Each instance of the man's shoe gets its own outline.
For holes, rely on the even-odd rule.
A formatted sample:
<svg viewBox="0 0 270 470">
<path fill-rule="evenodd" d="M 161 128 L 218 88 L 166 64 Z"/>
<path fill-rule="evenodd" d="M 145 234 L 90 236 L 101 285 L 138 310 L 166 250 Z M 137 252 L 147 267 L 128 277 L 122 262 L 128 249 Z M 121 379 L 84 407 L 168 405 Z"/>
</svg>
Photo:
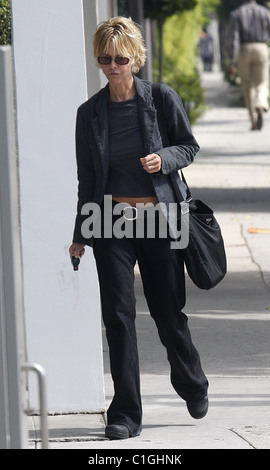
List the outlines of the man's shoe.
<svg viewBox="0 0 270 470">
<path fill-rule="evenodd" d="M 110 425 L 106 426 L 105 431 L 105 435 L 108 439 L 113 440 L 122 439 L 126 439 L 130 437 L 130 433 L 128 428 L 126 426 L 122 425 L 118 425 L 114 424 L 116 425 Z"/>
<path fill-rule="evenodd" d="M 260 130 L 262 129 L 263 123 L 263 115 L 264 109 L 262 108 L 256 108 L 257 114 L 257 129 Z"/>
<path fill-rule="evenodd" d="M 189 401 L 186 402 L 188 410 L 191 416 L 195 419 L 200 419 L 204 417 L 207 413 L 209 404 L 208 398 L 207 396 L 201 400 L 195 402 Z"/>
</svg>

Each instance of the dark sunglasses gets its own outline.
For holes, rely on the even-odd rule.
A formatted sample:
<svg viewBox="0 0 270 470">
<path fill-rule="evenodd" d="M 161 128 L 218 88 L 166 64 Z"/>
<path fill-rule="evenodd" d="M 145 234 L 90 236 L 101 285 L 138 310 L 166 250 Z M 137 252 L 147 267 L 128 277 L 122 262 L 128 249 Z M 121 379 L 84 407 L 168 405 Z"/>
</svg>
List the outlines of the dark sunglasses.
<svg viewBox="0 0 270 470">
<path fill-rule="evenodd" d="M 104 65 L 108 65 L 112 62 L 113 58 L 109 56 L 99 56 L 97 59 L 99 64 Z M 115 63 L 119 65 L 126 65 L 128 64 L 130 59 L 126 57 L 116 56 L 114 59 Z"/>
</svg>

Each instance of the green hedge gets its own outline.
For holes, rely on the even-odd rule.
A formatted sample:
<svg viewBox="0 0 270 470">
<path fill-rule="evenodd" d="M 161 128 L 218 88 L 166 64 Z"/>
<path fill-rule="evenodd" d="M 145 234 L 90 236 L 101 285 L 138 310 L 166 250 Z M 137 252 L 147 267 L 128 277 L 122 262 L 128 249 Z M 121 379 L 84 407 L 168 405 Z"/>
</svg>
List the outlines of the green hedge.
<svg viewBox="0 0 270 470">
<path fill-rule="evenodd" d="M 200 80 L 200 74 L 197 67 L 198 61 L 198 53 L 197 46 L 201 29 L 209 20 L 210 11 L 214 11 L 220 0 L 198 0 L 197 6 L 191 11 L 185 11 L 167 18 L 164 29 L 164 60 L 163 81 L 167 83 L 175 89 L 181 97 L 192 125 L 201 116 L 206 109 L 204 95 Z M 158 74 L 158 68 L 155 61 L 154 72 L 155 70 L 154 79 L 157 80 Z"/>
<path fill-rule="evenodd" d="M 0 45 L 6 45 L 11 44 L 11 16 L 10 1 L 8 0 L 0 0 Z"/>
</svg>

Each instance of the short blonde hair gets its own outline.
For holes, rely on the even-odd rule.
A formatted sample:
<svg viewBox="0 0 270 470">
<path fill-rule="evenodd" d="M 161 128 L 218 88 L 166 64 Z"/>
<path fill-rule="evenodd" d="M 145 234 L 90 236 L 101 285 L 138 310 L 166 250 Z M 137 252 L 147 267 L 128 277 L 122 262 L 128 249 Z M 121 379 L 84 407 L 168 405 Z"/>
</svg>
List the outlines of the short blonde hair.
<svg viewBox="0 0 270 470">
<path fill-rule="evenodd" d="M 99 24 L 94 35 L 93 44 L 94 55 L 95 59 L 107 52 L 110 43 L 113 43 L 119 54 L 125 57 L 129 57 L 131 61 L 132 72 L 137 73 L 145 63 L 146 59 L 146 50 L 143 39 L 140 26 L 134 22 L 131 18 L 121 17 L 115 17 Z M 100 67 L 97 61 L 96 59 L 96 65 Z"/>
</svg>

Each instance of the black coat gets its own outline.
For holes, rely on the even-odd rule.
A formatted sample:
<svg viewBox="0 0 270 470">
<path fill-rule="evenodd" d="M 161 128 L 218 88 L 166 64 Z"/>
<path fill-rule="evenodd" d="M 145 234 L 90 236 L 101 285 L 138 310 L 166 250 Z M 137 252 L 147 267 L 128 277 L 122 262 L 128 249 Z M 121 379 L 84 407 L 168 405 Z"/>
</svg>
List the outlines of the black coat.
<svg viewBox="0 0 270 470">
<path fill-rule="evenodd" d="M 181 181 L 177 171 L 192 163 L 199 147 L 192 133 L 188 119 L 179 95 L 169 86 L 163 83 L 160 89 L 163 102 L 165 117 L 170 146 L 163 147 L 157 120 L 157 114 L 151 92 L 151 83 L 134 76 L 135 84 L 138 100 L 138 109 L 145 150 L 145 156 L 151 153 L 158 153 L 162 159 L 162 168 L 160 172 L 151 175 L 154 187 L 158 201 L 164 203 L 167 207 L 169 203 L 176 202 L 176 198 L 169 175 L 173 173 L 182 191 Z M 108 107 L 109 93 L 109 85 L 107 85 L 79 107 L 77 114 L 76 131 L 76 152 L 78 175 L 78 197 L 77 214 L 73 238 L 73 243 L 80 243 L 92 246 L 92 239 L 84 238 L 81 232 L 81 225 L 87 215 L 81 215 L 81 208 L 85 203 L 93 202 L 99 205 L 103 203 L 104 193 L 107 182 L 109 167 Z"/>
</svg>

